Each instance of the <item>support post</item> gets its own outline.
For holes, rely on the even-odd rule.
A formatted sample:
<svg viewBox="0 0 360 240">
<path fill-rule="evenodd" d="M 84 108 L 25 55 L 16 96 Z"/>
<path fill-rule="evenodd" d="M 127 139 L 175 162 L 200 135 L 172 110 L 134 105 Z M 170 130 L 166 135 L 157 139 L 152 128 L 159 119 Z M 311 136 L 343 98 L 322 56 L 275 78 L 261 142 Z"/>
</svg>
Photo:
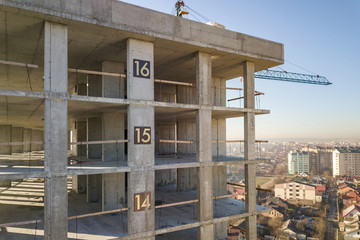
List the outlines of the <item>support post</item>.
<svg viewBox="0 0 360 240">
<path fill-rule="evenodd" d="M 10 125 L 1 125 L 0 128 L 0 142 L 11 142 L 12 135 L 11 132 L 12 126 Z M 0 146 L 0 155 L 11 155 L 11 146 Z"/>
<path fill-rule="evenodd" d="M 256 164 L 245 164 L 245 189 L 246 195 L 245 199 L 247 212 L 256 212 Z M 245 160 L 255 160 L 255 113 L 246 112 L 244 118 L 244 122 L 245 156 Z M 244 77 L 244 104 L 245 108 L 251 109 L 255 109 L 254 86 L 254 71 L 255 67 L 253 62 L 243 62 Z M 256 215 L 246 217 L 246 239 L 252 240 L 257 238 Z"/>
<path fill-rule="evenodd" d="M 155 175 L 154 170 L 146 170 L 147 167 L 153 167 L 155 160 L 154 154 L 155 152 L 155 134 L 154 106 L 146 106 L 130 105 L 128 108 L 128 136 L 129 140 L 128 147 L 128 166 L 144 170 L 133 171 L 128 174 L 128 231 L 130 235 L 147 231 L 155 231 L 155 189 L 154 185 L 155 181 Z M 153 43 L 132 39 L 128 39 L 127 44 L 127 78 L 128 82 L 127 87 L 128 99 L 132 99 L 154 101 L 154 54 Z M 141 197 L 140 194 L 146 194 L 142 196 L 150 196 L 149 202 L 140 202 Z M 149 236 L 141 239 L 150 240 L 155 240 L 155 236 Z M 135 204 L 139 203 L 146 207 L 137 209 Z M 136 197 L 138 201 L 134 201 Z"/>
<path fill-rule="evenodd" d="M 200 107 L 197 113 L 196 124 L 196 131 L 197 135 L 196 140 L 196 151 L 197 161 L 202 162 L 212 162 L 212 143 L 211 139 L 212 121 L 212 114 L 211 110 L 201 108 L 203 105 L 207 106 L 212 105 L 211 98 L 211 87 L 212 83 L 211 74 L 211 55 L 206 53 L 198 52 L 196 56 L 196 74 L 197 100 Z M 212 166 L 204 166 L 199 168 L 198 183 L 198 188 L 197 192 L 199 201 L 198 208 L 198 217 L 199 221 L 211 220 L 213 217 L 213 191 Z M 198 232 L 198 239 L 205 240 L 209 240 L 214 239 L 214 228 L 213 224 L 199 226 Z"/>
<path fill-rule="evenodd" d="M 23 136 L 24 128 L 20 127 L 12 127 L 12 142 L 23 142 L 24 140 Z M 19 145 L 17 146 L 12 146 L 11 149 L 11 153 L 23 153 L 23 149 L 24 145 Z"/>
<path fill-rule="evenodd" d="M 53 176 L 54 172 L 67 170 L 67 100 L 61 99 L 57 97 L 50 97 L 45 99 L 45 109 L 44 113 L 45 129 L 45 147 L 44 168 L 48 175 L 45 179 L 45 189 L 44 216 L 45 228 L 44 239 L 48 240 L 52 239 L 63 240 L 67 239 L 68 221 L 67 222 L 68 212 L 67 176 Z M 67 26 L 49 22 L 45 22 L 44 57 L 44 91 L 51 96 L 56 92 L 56 95 L 63 94 L 67 94 L 67 31 Z"/>
</svg>

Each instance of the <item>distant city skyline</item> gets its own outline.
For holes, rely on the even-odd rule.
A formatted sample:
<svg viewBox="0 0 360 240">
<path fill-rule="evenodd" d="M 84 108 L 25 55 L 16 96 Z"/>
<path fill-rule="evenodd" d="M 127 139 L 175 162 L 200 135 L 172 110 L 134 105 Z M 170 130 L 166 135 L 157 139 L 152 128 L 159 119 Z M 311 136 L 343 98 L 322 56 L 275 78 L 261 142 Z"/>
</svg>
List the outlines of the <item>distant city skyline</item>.
<svg viewBox="0 0 360 240">
<path fill-rule="evenodd" d="M 285 63 L 275 70 L 284 69 L 288 71 L 323 75 L 334 84 L 329 86 L 311 85 L 256 79 L 256 90 L 266 93 L 260 100 L 261 109 L 270 109 L 270 114 L 256 117 L 256 139 L 301 138 L 360 138 L 360 113 L 359 109 L 360 99 L 360 80 L 357 72 L 360 52 L 360 33 L 358 29 L 360 25 L 360 1 L 351 0 L 344 2 L 333 0 L 316 2 L 308 0 L 302 1 L 287 1 L 283 0 L 273 1 L 260 0 L 256 1 L 241 1 L 231 0 L 221 3 L 213 0 L 205 1 L 184 0 L 186 4 L 206 18 L 224 25 L 227 29 L 279 42 L 284 44 Z M 174 10 L 175 1 L 155 1 L 127 0 L 127 2 L 158 11 L 171 14 Z M 243 133 L 242 119 L 229 119 L 227 130 L 227 139 L 233 139 L 242 138 Z M 227 86 L 240 86 L 239 79 L 228 80 Z M 205 22 L 201 17 L 190 11 L 197 18 Z M 189 14 L 186 18 L 197 20 Z"/>
</svg>

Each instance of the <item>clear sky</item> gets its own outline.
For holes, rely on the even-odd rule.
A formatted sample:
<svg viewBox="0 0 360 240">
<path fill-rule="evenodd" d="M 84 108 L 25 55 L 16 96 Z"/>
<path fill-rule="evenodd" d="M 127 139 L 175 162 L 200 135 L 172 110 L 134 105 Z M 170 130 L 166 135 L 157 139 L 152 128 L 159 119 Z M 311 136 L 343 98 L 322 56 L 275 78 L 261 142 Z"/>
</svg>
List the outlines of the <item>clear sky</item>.
<svg viewBox="0 0 360 240">
<path fill-rule="evenodd" d="M 325 86 L 256 79 L 256 90 L 266 93 L 260 99 L 261 108 L 271 110 L 270 114 L 256 117 L 256 139 L 293 138 L 360 138 L 360 11 L 360 0 L 328 0 L 324 1 L 302 0 L 293 1 L 285 0 L 259 0 L 255 1 L 247 0 L 208 1 L 190 0 L 184 0 L 185 4 L 205 17 L 221 24 L 230 30 L 263 38 L 284 44 L 285 58 L 285 64 L 279 67 L 285 70 L 302 73 L 313 73 L 326 76 L 334 85 Z M 131 0 L 126 2 L 167 13 L 173 13 L 176 0 Z M 227 135 L 229 139 L 242 138 L 243 128 L 242 119 L 233 119 L 228 121 L 228 130 Z M 238 79 L 228 81 L 228 86 L 240 86 Z M 192 12 L 199 20 L 206 22 L 200 17 Z M 298 65 L 304 69 L 295 66 L 290 63 Z M 195 18 L 188 16 L 189 20 Z"/>
</svg>

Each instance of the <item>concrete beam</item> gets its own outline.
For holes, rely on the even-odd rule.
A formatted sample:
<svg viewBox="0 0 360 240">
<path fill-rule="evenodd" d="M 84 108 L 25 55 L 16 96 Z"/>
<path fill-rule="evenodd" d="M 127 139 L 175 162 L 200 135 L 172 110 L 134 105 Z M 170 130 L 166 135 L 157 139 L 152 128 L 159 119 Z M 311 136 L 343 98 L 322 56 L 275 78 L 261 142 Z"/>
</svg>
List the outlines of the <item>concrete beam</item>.
<svg viewBox="0 0 360 240">
<path fill-rule="evenodd" d="M 245 190 L 247 194 L 245 199 L 247 212 L 251 212 L 256 211 L 256 165 L 252 164 L 245 164 Z M 245 160 L 255 159 L 255 113 L 245 113 L 244 122 L 245 153 Z M 254 84 L 254 75 L 255 67 L 253 62 L 243 62 L 244 74 L 244 102 L 245 108 L 255 109 Z M 256 216 L 250 216 L 246 218 L 246 239 L 257 239 Z"/>
<path fill-rule="evenodd" d="M 63 240 L 67 239 L 68 221 L 67 222 L 68 212 L 67 177 L 55 177 L 51 176 L 52 172 L 67 170 L 67 128 L 67 100 L 53 99 L 45 99 L 44 121 L 45 123 L 45 146 L 44 167 L 45 171 L 50 172 L 50 177 L 45 177 L 44 223 L 45 221 L 44 231 L 44 240 L 54 239 Z M 45 22 L 44 47 L 44 92 L 54 92 L 67 94 L 67 51 L 68 36 L 67 34 L 67 26 L 49 22 Z"/>
</svg>

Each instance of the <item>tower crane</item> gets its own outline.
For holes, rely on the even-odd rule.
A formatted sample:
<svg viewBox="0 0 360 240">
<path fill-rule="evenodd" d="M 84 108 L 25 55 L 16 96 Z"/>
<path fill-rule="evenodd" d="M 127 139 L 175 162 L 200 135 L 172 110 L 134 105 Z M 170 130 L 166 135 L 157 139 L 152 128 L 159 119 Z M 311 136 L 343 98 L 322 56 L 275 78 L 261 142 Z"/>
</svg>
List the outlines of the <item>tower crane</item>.
<svg viewBox="0 0 360 240">
<path fill-rule="evenodd" d="M 318 75 L 313 75 L 297 73 L 289 72 L 285 71 L 267 70 L 263 70 L 255 73 L 255 78 L 273 80 L 284 81 L 302 83 L 310 84 L 325 85 L 331 85 L 332 83 L 328 81 L 326 77 Z"/>
<path fill-rule="evenodd" d="M 328 81 L 326 77 L 318 75 L 313 75 L 298 73 L 283 71 L 271 70 L 267 69 L 255 73 L 254 76 L 255 78 L 260 79 L 274 80 L 292 82 L 309 84 L 324 85 L 331 85 L 332 83 Z M 222 28 L 226 28 L 223 25 L 210 21 L 185 4 L 183 0 L 178 0 L 175 5 L 176 12 L 176 16 L 183 17 L 181 16 L 185 14 L 189 14 L 189 12 L 183 10 L 185 7 L 189 9 L 193 12 L 197 14 L 208 22 L 207 24 L 210 25 Z M 259 91 L 257 95 L 263 95 Z M 199 19 L 194 16 L 197 20 Z"/>
</svg>

